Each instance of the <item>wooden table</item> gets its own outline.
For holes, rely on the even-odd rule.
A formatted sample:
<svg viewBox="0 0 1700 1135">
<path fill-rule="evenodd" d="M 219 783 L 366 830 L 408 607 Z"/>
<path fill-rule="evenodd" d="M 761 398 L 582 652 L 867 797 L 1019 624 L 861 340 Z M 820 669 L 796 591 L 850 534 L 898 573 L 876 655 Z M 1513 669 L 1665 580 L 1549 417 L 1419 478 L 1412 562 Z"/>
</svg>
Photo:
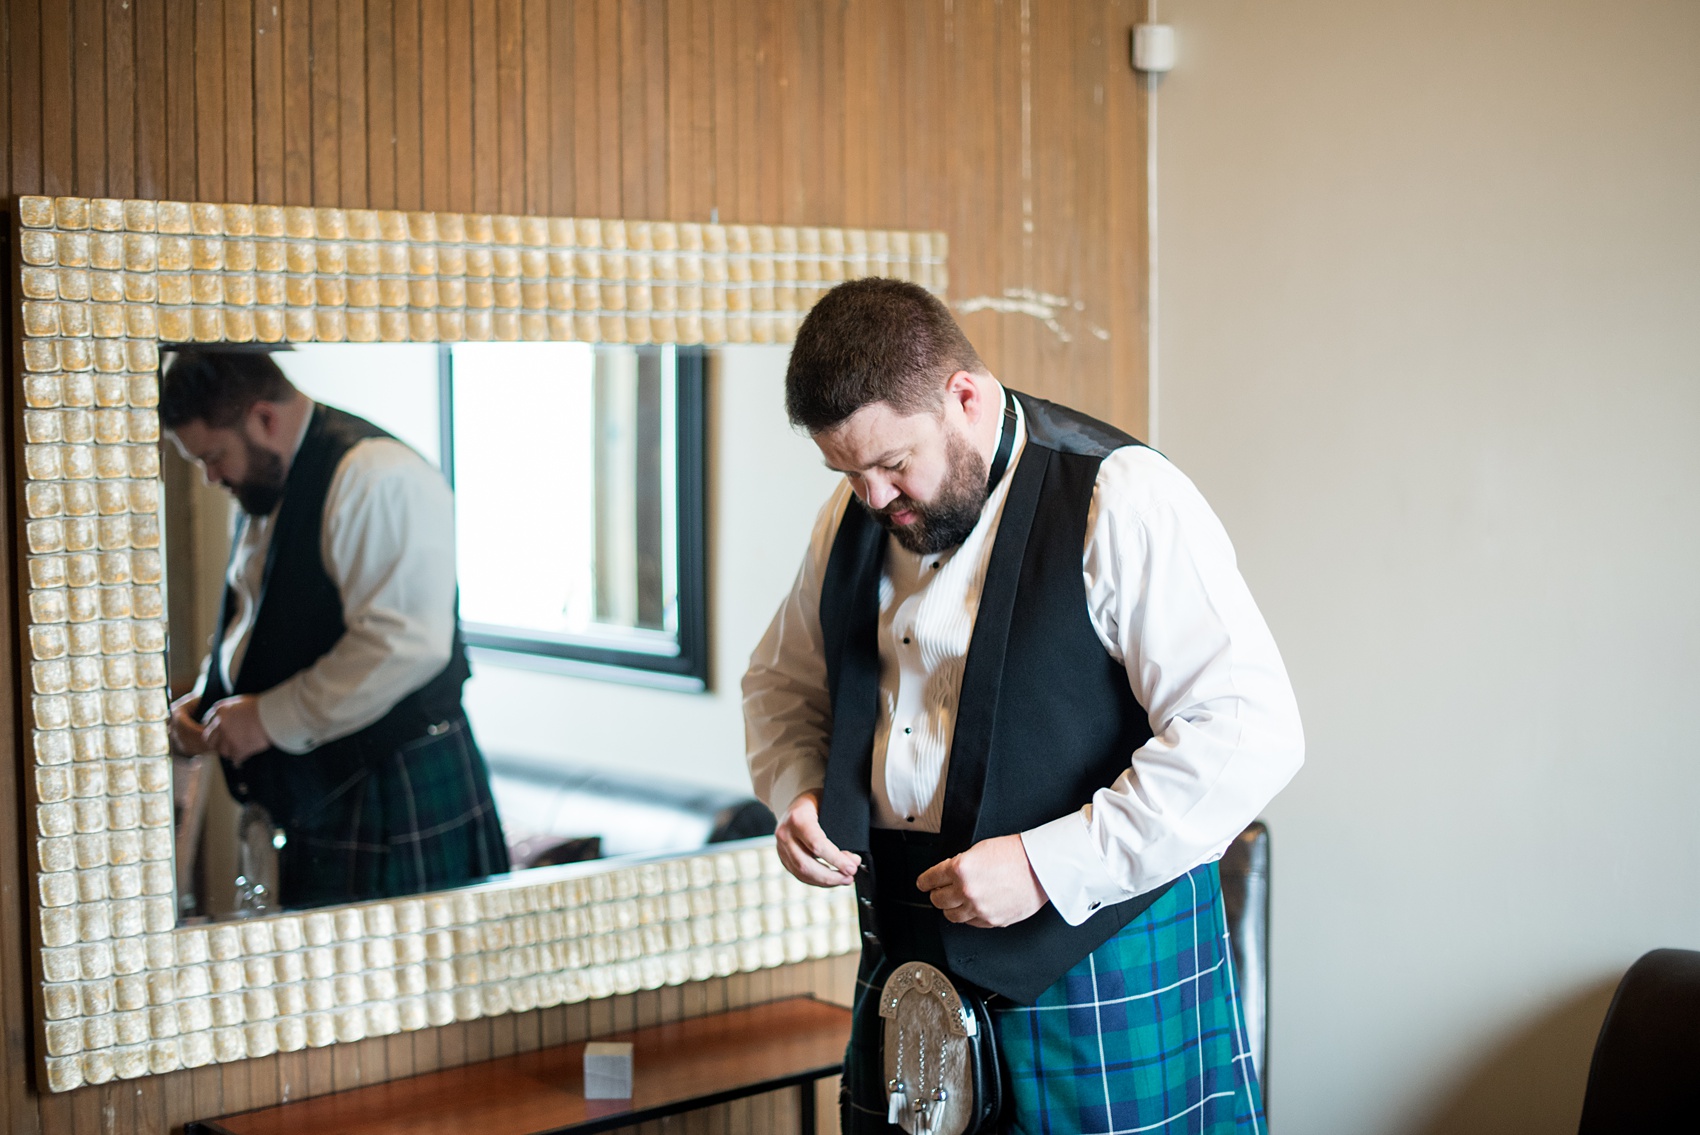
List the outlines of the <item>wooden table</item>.
<svg viewBox="0 0 1700 1135">
<path fill-rule="evenodd" d="M 850 1010 L 809 998 L 795 998 L 595 1039 L 634 1044 L 634 1094 L 631 1100 L 586 1100 L 583 1096 L 583 1042 L 532 1052 L 185 1125 L 185 1135 L 545 1135 L 600 1132 L 791 1086 L 799 1087 L 801 1130 L 807 1135 L 816 1132 L 814 1081 L 840 1073 L 850 1026 Z"/>
</svg>

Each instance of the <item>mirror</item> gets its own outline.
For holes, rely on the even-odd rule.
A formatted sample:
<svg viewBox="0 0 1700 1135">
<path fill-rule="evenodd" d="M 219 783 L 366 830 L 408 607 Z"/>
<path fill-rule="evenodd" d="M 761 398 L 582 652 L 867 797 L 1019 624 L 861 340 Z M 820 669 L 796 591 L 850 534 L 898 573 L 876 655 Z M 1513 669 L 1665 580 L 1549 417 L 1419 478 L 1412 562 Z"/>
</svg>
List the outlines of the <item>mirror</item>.
<svg viewBox="0 0 1700 1135">
<path fill-rule="evenodd" d="M 705 561 L 704 356 L 700 348 L 572 343 L 308 344 L 264 354 L 306 398 L 372 423 L 406 447 L 393 456 L 428 467 L 454 490 L 452 554 L 462 632 L 476 673 L 467 709 L 475 759 L 466 776 L 487 776 L 502 847 L 515 870 L 572 861 L 685 850 L 771 831 L 772 818 L 727 768 L 716 777 L 656 780 L 652 747 L 629 743 L 601 760 L 573 759 L 577 739 L 545 714 L 512 711 L 518 687 L 546 683 L 561 691 L 612 677 L 653 702 L 644 716 L 670 718 L 681 704 L 701 700 L 708 668 Z M 301 883 L 288 869 L 292 824 L 272 815 L 241 769 L 179 745 L 174 755 L 178 912 L 183 923 L 256 915 L 360 897 Z M 216 479 L 223 471 L 186 458 L 184 439 L 205 444 L 194 427 L 162 438 L 164 556 L 171 625 L 167 662 L 174 701 L 205 681 L 230 579 L 241 580 L 231 541 L 245 531 L 242 504 Z M 742 348 L 771 403 L 763 412 L 737 414 L 724 441 L 759 461 L 776 447 L 795 462 L 811 460 L 812 446 L 784 429 L 779 383 L 783 350 Z M 746 657 L 790 576 L 773 573 L 765 597 L 724 627 Z M 338 551 L 321 534 L 318 558 L 328 570 L 392 554 L 393 534 L 384 528 Z M 767 523 L 792 535 L 778 563 L 799 557 L 813 510 L 832 483 L 816 459 L 802 481 L 821 490 L 788 524 Z M 205 347 L 164 356 L 167 411 L 178 356 L 206 359 Z M 268 568 L 260 598 L 285 594 Z M 323 514 L 326 525 L 341 498 L 333 484 Z M 394 778 L 368 771 L 361 774 L 398 792 Z M 426 541 L 412 558 L 452 548 Z M 329 697 L 322 711 L 336 717 L 339 698 Z M 380 811 L 382 790 L 362 787 Z M 418 569 L 403 555 L 390 570 Z M 405 890 L 441 889 L 441 878 Z M 286 549 L 272 563 L 294 564 Z"/>
<path fill-rule="evenodd" d="M 637 787 L 631 798 L 654 806 L 669 791 L 747 792 L 737 677 L 791 579 L 820 503 L 837 480 L 783 419 L 784 349 L 809 306 L 835 281 L 873 274 L 915 280 L 943 294 L 948 274 L 944 234 L 858 230 L 27 196 L 16 199 L 21 509 L 27 796 L 38 1080 L 49 1092 L 332 1045 L 848 954 L 858 943 L 853 895 L 809 889 L 786 875 L 764 840 L 527 870 L 424 895 L 196 926 L 177 926 L 167 638 L 164 583 L 158 366 L 161 343 L 707 343 L 704 507 L 710 646 L 700 691 L 587 679 L 584 659 L 472 647 L 474 672 L 462 695 L 484 751 L 556 780 L 566 762 Z M 242 831 L 264 855 L 266 829 Z"/>
</svg>

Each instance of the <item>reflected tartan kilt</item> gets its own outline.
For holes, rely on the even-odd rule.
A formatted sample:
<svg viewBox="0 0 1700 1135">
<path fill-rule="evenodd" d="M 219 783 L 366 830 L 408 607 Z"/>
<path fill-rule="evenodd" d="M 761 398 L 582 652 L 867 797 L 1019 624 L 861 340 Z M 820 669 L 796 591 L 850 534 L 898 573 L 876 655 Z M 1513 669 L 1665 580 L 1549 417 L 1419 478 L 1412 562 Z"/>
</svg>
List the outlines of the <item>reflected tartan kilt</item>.
<svg viewBox="0 0 1700 1135">
<path fill-rule="evenodd" d="M 484 761 L 464 717 L 436 733 L 412 740 L 379 760 L 357 767 L 315 806 L 292 819 L 280 859 L 280 897 L 286 907 L 314 906 L 434 891 L 509 870 L 509 860 Z"/>
<path fill-rule="evenodd" d="M 1213 863 L 1192 870 L 1154 904 L 1045 991 L 1032 1007 L 998 998 L 991 1005 L 1005 1080 L 1005 1130 L 1030 1135 L 1114 1135 L 1146 1131 L 1177 1135 L 1262 1135 L 1265 1129 L 1260 1090 L 1239 1008 L 1217 866 Z M 846 1056 L 842 1109 L 845 1135 L 889 1132 L 881 1074 L 878 992 L 891 968 L 875 944 L 863 949 L 852 1037 Z"/>
</svg>

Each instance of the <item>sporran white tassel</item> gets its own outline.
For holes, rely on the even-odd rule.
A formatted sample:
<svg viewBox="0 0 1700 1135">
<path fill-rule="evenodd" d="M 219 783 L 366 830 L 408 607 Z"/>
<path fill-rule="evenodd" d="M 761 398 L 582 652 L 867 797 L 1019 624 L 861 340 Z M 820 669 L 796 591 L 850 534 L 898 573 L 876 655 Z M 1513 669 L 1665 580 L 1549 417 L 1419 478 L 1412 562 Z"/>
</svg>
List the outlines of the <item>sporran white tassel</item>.
<svg viewBox="0 0 1700 1135">
<path fill-rule="evenodd" d="M 908 1105 L 906 1094 L 901 1081 L 892 1081 L 895 1085 L 888 1098 L 888 1124 L 895 1125 L 899 1124 L 901 1115 Z"/>
</svg>

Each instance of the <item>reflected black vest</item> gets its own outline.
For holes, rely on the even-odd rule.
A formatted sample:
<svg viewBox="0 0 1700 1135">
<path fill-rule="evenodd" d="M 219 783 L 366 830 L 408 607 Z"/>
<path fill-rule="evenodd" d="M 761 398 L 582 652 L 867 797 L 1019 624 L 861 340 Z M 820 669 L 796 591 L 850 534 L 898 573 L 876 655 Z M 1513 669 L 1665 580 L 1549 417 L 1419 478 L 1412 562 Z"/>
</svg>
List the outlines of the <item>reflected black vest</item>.
<svg viewBox="0 0 1700 1135">
<path fill-rule="evenodd" d="M 340 459 L 360 440 L 393 436 L 362 418 L 319 404 L 289 471 L 264 565 L 257 609 L 246 650 L 231 689 L 225 689 L 219 665 L 210 666 L 201 705 L 203 712 L 223 696 L 262 693 L 311 665 L 331 649 L 346 631 L 338 587 L 325 570 L 321 554 L 323 510 Z M 226 779 L 235 798 L 262 804 L 281 827 L 310 819 L 314 811 L 353 776 L 395 752 L 400 745 L 425 735 L 429 726 L 461 715 L 461 689 L 470 673 L 457 619 L 450 662 L 424 686 L 406 696 L 375 724 L 298 756 L 270 748 L 237 768 L 224 761 Z M 234 612 L 235 597 L 227 584 L 213 646 L 215 660 Z"/>
<path fill-rule="evenodd" d="M 939 844 L 941 861 L 991 837 L 1018 833 L 1079 810 L 1127 769 L 1130 754 L 1153 736 L 1146 712 L 1131 692 L 1126 669 L 1107 654 L 1090 621 L 1082 565 L 1088 514 L 1100 463 L 1112 450 L 1138 442 L 1110 426 L 1051 403 L 1015 393 L 1024 413 L 1028 439 L 1015 469 L 994 541 L 965 663 L 946 780 Z M 863 508 L 847 507 L 830 554 L 822 586 L 821 618 L 833 723 L 822 809 L 822 828 L 838 847 L 862 852 L 868 862 L 872 746 L 879 712 L 878 594 L 887 536 Z M 965 980 L 1027 1004 L 1160 897 L 1166 887 L 1100 910 L 1077 928 L 1067 925 L 1052 904 L 1012 927 L 984 930 L 939 920 L 949 967 Z"/>
</svg>

